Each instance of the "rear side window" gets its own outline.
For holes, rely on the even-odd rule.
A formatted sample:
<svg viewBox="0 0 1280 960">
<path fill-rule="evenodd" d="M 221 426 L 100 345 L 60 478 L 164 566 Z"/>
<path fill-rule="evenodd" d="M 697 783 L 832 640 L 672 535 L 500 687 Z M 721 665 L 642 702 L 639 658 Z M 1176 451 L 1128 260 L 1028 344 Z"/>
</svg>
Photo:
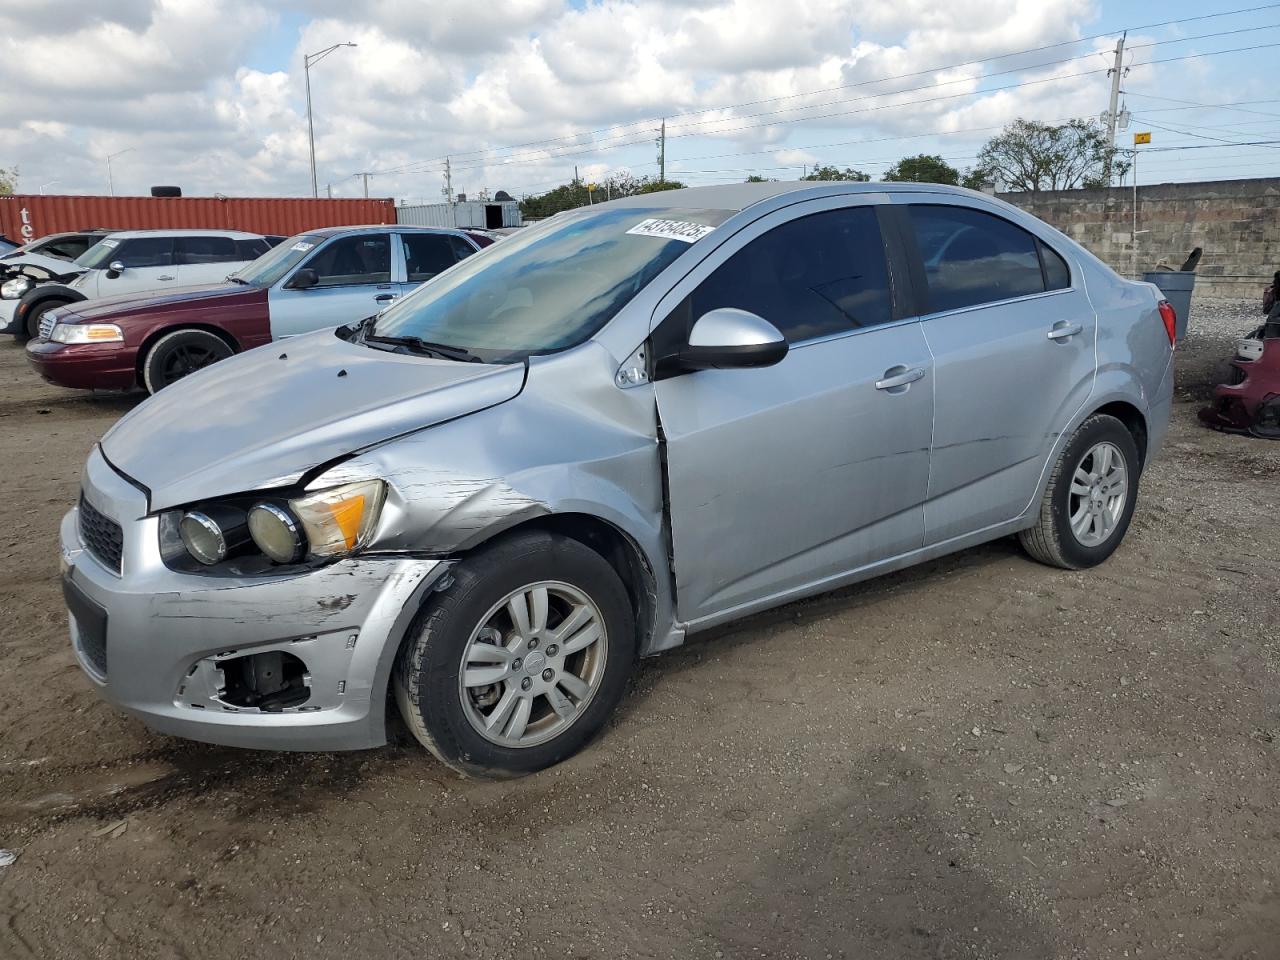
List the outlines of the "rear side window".
<svg viewBox="0 0 1280 960">
<path fill-rule="evenodd" d="M 174 261 L 174 240 L 170 237 L 147 237 L 124 240 L 112 253 L 107 262 L 120 261 L 125 267 L 134 268 L 164 266 L 171 266 Z"/>
<path fill-rule="evenodd" d="M 232 262 L 238 260 L 235 241 L 228 237 L 205 236 L 179 237 L 176 242 L 176 263 L 192 265 Z"/>
<path fill-rule="evenodd" d="M 1046 288 L 1035 236 L 998 216 L 965 207 L 951 206 L 911 205 L 908 209 L 924 268 L 928 290 L 930 312 L 946 311 L 1044 292 Z"/>
<path fill-rule="evenodd" d="M 1069 288 L 1071 284 L 1070 271 L 1066 262 L 1059 254 L 1042 241 L 1038 241 L 1044 272 L 1046 290 L 1050 291 Z"/>
<path fill-rule="evenodd" d="M 266 238 L 247 239 L 239 239 L 235 241 L 237 260 L 248 261 L 253 260 L 272 249 L 272 243 Z"/>
<path fill-rule="evenodd" d="M 459 259 L 451 242 L 454 238 L 449 235 L 424 233 L 406 233 L 401 235 L 405 251 L 407 277 L 409 282 L 424 282 L 451 266 Z"/>
<path fill-rule="evenodd" d="M 705 313 L 719 307 L 735 307 L 755 313 L 776 326 L 793 343 L 886 323 L 891 319 L 891 300 L 885 253 L 876 213 L 872 207 L 856 207 L 813 214 L 779 225 L 742 248 L 706 279 L 677 310 L 689 326 Z"/>
<path fill-rule="evenodd" d="M 456 257 L 459 261 L 475 253 L 476 249 L 463 238 L 455 235 L 450 235 L 449 239 Z"/>
</svg>

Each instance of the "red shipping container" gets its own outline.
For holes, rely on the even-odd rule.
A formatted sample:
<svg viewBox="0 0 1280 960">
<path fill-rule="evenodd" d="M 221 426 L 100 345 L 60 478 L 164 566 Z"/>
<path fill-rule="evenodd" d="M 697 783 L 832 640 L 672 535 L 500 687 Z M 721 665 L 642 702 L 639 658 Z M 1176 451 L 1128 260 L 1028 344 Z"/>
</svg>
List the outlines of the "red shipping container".
<svg viewBox="0 0 1280 960">
<path fill-rule="evenodd" d="M 173 198 L 31 195 L 0 196 L 0 233 L 20 243 L 53 233 L 91 228 L 126 229 L 163 229 L 186 228 L 228 229 L 287 236 L 322 227 L 396 223 L 396 211 L 392 199 L 347 199 L 190 197 Z"/>
</svg>

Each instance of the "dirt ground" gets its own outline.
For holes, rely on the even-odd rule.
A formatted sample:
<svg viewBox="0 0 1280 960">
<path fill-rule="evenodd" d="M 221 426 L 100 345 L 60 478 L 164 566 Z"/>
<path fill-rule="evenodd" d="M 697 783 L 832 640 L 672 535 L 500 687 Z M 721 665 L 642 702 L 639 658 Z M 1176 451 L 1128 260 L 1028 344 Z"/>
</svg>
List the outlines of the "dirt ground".
<svg viewBox="0 0 1280 960">
<path fill-rule="evenodd" d="M 135 400 L 79 395 L 39 384 L 12 343 L 0 343 L 0 458 L 8 490 L 0 514 L 0 844 L 19 858 L 0 872 L 0 957 L 248 958 L 252 957 L 869 958 L 1280 957 L 1280 592 L 1280 443 L 1220 435 L 1198 427 L 1193 413 L 1229 342 L 1194 334 L 1179 355 L 1180 396 L 1166 450 L 1145 475 L 1134 523 L 1120 552 L 1099 570 L 1072 574 L 1031 563 L 1007 540 L 745 621 L 641 666 L 617 719 L 594 747 L 557 769 L 513 784 L 463 782 L 407 741 L 358 754 L 296 755 L 239 752 L 159 737 L 99 701 L 71 658 L 57 578 L 56 531 L 90 446 Z"/>
</svg>

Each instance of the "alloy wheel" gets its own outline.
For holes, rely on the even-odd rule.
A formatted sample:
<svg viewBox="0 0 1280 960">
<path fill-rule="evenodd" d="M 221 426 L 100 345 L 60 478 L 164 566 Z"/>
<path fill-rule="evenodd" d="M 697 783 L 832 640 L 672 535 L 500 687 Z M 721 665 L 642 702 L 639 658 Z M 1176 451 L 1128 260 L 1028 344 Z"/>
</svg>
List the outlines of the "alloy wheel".
<svg viewBox="0 0 1280 960">
<path fill-rule="evenodd" d="M 474 728 L 489 741 L 507 747 L 531 747 L 560 735 L 582 715 L 603 681 L 608 644 L 602 615 L 589 596 L 569 583 L 542 581 L 516 589 L 492 607 L 473 632 L 465 648 L 459 674 L 459 693 L 466 716 Z"/>
<path fill-rule="evenodd" d="M 1109 539 L 1123 516 L 1128 495 L 1127 471 L 1123 454 L 1116 445 L 1108 441 L 1103 441 L 1091 447 L 1080 460 L 1073 473 L 1068 496 L 1068 511 L 1071 530 L 1078 542 L 1086 547 L 1096 547 Z"/>
</svg>

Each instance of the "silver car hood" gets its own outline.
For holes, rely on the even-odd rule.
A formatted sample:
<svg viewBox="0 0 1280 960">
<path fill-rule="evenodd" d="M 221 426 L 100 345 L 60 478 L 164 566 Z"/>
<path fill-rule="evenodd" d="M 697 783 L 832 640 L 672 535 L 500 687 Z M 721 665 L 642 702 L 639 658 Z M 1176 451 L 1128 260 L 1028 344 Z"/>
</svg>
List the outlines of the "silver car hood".
<svg viewBox="0 0 1280 960">
<path fill-rule="evenodd" d="M 270 344 L 221 362 L 175 383 L 128 413 L 102 439 L 103 454 L 111 464 L 150 492 L 150 510 L 164 509 L 202 499 L 294 483 L 310 469 L 385 440 L 496 405 L 519 394 L 524 384 L 525 365 L 482 365 L 395 354 L 345 342 L 330 329 Z"/>
</svg>

